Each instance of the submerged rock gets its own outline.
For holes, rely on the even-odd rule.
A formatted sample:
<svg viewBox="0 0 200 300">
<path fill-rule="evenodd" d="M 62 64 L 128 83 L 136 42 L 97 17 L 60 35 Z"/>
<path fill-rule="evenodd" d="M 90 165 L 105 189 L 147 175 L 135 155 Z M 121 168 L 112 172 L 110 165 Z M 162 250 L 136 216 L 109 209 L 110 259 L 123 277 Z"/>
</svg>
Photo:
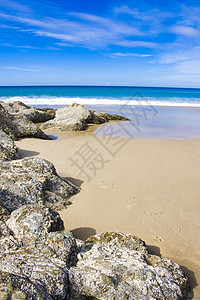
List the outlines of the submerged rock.
<svg viewBox="0 0 200 300">
<path fill-rule="evenodd" d="M 88 239 L 78 257 L 78 261 L 76 266 L 70 269 L 71 299 L 81 299 L 81 297 L 93 297 L 93 299 L 135 299 L 133 300 L 150 299 L 186 299 L 188 291 L 187 279 L 181 270 L 179 266 L 168 259 L 163 259 L 157 256 L 148 254 L 145 243 L 136 237 L 116 232 L 110 232 L 97 235 Z"/>
<path fill-rule="evenodd" d="M 35 123 L 40 123 L 45 122 L 55 117 L 55 110 L 53 109 L 36 109 L 35 107 L 26 105 L 23 103 L 19 101 L 15 101 L 11 103 L 6 103 L 1 101 L 0 103 L 9 114 L 12 114 L 26 117 L 31 121 Z"/>
<path fill-rule="evenodd" d="M 70 182 L 59 177 L 52 163 L 49 162 L 40 158 L 28 158 L 17 161 L 6 162 L 4 161 L 0 161 L 0 170 L 1 174 L 0 181 L 0 201 L 1 217 L 5 217 L 5 215 L 9 215 L 12 211 L 26 204 L 44 204 L 49 207 L 52 207 L 60 210 L 70 204 L 69 198 L 80 190 Z"/>
<path fill-rule="evenodd" d="M 56 127 L 60 129 L 60 130 L 81 131 L 86 129 L 87 128 L 87 124 L 101 124 L 107 122 L 111 120 L 129 120 L 126 118 L 121 116 L 108 114 L 106 113 L 98 113 L 94 111 L 88 110 L 85 106 L 77 104 L 72 104 L 71 106 L 67 106 L 56 111 L 56 118 L 45 123 L 41 126 L 42 129 L 46 129 L 52 127 Z"/>
<path fill-rule="evenodd" d="M 0 129 L 2 130 L 13 139 L 16 139 L 24 137 L 32 137 L 44 139 L 51 139 L 51 138 L 47 136 L 44 132 L 25 116 L 23 115 L 13 114 L 9 114 L 0 103 Z"/>
<path fill-rule="evenodd" d="M 4 131 L 0 129 L 0 159 L 6 160 L 10 160 L 15 159 L 18 157 L 17 150 L 17 148 L 12 140 Z"/>
</svg>

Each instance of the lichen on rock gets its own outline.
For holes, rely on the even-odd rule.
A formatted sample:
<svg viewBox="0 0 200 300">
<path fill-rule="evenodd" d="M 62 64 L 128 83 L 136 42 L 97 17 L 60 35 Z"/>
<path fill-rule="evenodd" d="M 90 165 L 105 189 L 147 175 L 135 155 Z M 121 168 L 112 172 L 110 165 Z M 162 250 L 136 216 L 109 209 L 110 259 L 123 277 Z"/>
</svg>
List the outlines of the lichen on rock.
<svg viewBox="0 0 200 300">
<path fill-rule="evenodd" d="M 148 264 L 151 257 L 146 248 L 145 243 L 141 240 L 135 237 L 117 232 L 100 234 L 88 239 L 78 256 L 78 261 L 76 266 L 70 269 L 70 279 L 72 299 L 78 299 L 82 296 L 87 296 L 99 299 L 148 299 L 186 299 L 188 291 L 188 286 L 187 279 L 178 265 L 169 260 L 154 256 L 154 265 Z"/>
<path fill-rule="evenodd" d="M 68 269 L 76 263 L 78 250 L 76 242 L 71 233 L 65 230 L 61 219 L 58 213 L 44 206 L 30 205 L 25 205 L 12 212 L 7 222 L 2 227 L 0 239 L 0 290 L 5 297 L 12 296 L 12 300 L 17 294 L 26 299 L 67 299 L 69 294 L 68 273 Z M 16 246 L 6 250 L 5 247 L 1 242 L 1 238 L 7 238 L 7 244 L 11 243 L 15 240 Z"/>
<path fill-rule="evenodd" d="M 58 209 L 63 209 L 70 203 L 69 200 L 70 196 L 76 194 L 79 190 L 74 184 L 58 176 L 52 163 L 40 158 L 26 158 L 21 160 L 8 162 L 4 161 L 0 161 L 0 170 L 1 174 L 0 181 L 0 207 L 2 211 L 1 217 L 5 217 L 5 215 L 9 215 L 12 211 L 26 204 L 45 204 L 46 206 Z"/>
<path fill-rule="evenodd" d="M 0 129 L 0 159 L 6 160 L 10 160 L 17 159 L 18 157 L 17 151 L 17 147 L 15 145 L 13 141 L 4 131 Z"/>
</svg>

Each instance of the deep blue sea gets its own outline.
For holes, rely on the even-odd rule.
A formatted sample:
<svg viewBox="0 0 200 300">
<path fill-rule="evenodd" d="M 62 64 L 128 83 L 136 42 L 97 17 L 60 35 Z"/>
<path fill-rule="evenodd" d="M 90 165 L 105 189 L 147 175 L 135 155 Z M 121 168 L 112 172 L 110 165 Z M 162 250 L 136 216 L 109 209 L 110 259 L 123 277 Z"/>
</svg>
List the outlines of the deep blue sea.
<svg viewBox="0 0 200 300">
<path fill-rule="evenodd" d="M 191 88 L 171 88 L 149 87 L 89 86 L 25 86 L 23 87 L 0 87 L 0 101 L 10 102 L 15 101 L 21 101 L 29 105 L 33 105 L 37 107 L 52 107 L 57 108 L 74 103 L 78 103 L 99 111 L 106 111 L 112 113 L 117 113 L 127 117 L 132 121 L 123 123 L 123 130 L 115 130 L 115 136 L 130 136 L 140 138 L 170 138 L 174 139 L 185 138 L 196 138 L 200 137 L 200 89 Z"/>
</svg>

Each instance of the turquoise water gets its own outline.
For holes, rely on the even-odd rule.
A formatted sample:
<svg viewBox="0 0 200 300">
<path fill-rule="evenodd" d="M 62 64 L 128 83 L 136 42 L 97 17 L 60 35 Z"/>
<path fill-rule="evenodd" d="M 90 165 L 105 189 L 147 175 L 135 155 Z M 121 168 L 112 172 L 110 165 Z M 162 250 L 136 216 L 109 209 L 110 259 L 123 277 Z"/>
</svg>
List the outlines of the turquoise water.
<svg viewBox="0 0 200 300">
<path fill-rule="evenodd" d="M 132 121 L 123 123 L 123 129 L 119 126 L 115 133 L 116 136 L 127 136 L 141 138 L 193 138 L 200 137 L 200 89 L 196 89 L 148 87 L 130 87 L 70 86 L 37 86 L 31 87 L 26 86 L 22 87 L 0 87 L 0 100 L 7 102 L 17 101 L 21 101 L 29 105 L 33 105 L 37 107 L 51 107 L 58 108 L 64 105 L 69 105 L 75 102 L 86 105 L 88 107 L 100 111 L 106 111 L 112 113 L 117 113 L 127 117 Z M 102 131 L 96 133 L 102 135 Z"/>
<path fill-rule="evenodd" d="M 124 104 L 135 105 L 141 105 L 139 104 L 148 105 L 150 103 L 155 106 L 177 106 L 196 107 L 200 107 L 200 89 L 167 88 L 139 87 L 106 87 L 84 86 L 41 86 L 39 87 L 0 87 L 0 100 L 9 101 L 19 100 L 32 105 L 66 105 L 75 102 L 87 105 L 93 105 L 100 106 L 104 105 L 111 106 L 119 106 Z"/>
</svg>

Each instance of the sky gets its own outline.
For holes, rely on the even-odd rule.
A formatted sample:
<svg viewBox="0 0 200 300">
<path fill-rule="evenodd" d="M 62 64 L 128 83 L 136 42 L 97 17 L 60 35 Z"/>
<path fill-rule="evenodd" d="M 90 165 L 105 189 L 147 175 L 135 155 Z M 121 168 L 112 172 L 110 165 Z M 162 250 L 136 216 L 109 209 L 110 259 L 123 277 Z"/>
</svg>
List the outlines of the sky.
<svg viewBox="0 0 200 300">
<path fill-rule="evenodd" d="M 138 1 L 132 0 L 121 1 L 103 0 L 99 1 L 85 0 L 40 0 L 24 1 L 0 0 L 0 85 L 120 85 L 143 86 L 200 87 L 200 1 L 142 0 Z"/>
</svg>

